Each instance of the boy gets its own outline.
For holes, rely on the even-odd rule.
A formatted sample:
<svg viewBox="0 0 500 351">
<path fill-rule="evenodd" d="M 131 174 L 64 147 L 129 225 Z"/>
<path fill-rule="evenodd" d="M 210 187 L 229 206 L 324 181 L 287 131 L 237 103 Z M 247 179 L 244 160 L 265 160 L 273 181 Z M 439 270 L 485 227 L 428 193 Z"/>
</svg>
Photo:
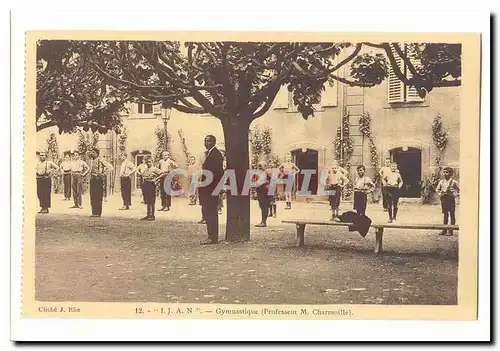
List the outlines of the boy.
<svg viewBox="0 0 500 351">
<path fill-rule="evenodd" d="M 283 176 L 283 179 L 292 179 L 292 185 L 295 174 L 300 173 L 300 170 L 292 161 L 291 155 L 287 154 L 284 162 L 279 168 L 279 170 Z M 285 209 L 291 209 L 292 195 L 293 185 L 290 189 L 288 186 L 288 181 L 286 181 L 285 190 L 285 195 L 286 205 Z"/>
<path fill-rule="evenodd" d="M 456 180 L 452 178 L 453 173 L 453 169 L 449 167 L 445 167 L 443 171 L 444 179 L 440 180 L 436 189 L 437 192 L 441 200 L 442 212 L 444 215 L 444 225 L 448 224 L 448 218 L 451 217 L 451 225 L 456 225 L 455 210 L 455 198 L 458 194 L 460 190 L 459 184 Z M 453 236 L 453 230 L 449 229 L 448 231 L 444 229 L 440 234 L 441 235 Z"/>
<path fill-rule="evenodd" d="M 403 184 L 402 178 L 399 172 L 397 172 L 397 165 L 394 161 L 390 165 L 390 171 L 385 171 L 382 180 L 382 185 L 386 192 L 386 202 L 387 208 L 389 215 L 389 219 L 388 223 L 395 223 L 397 215 L 398 209 L 399 191 Z"/>
<path fill-rule="evenodd" d="M 341 171 L 341 167 L 335 162 L 331 169 L 329 171 L 328 176 L 326 182 L 326 189 L 330 191 L 335 191 L 334 195 L 328 195 L 329 203 L 332 211 L 332 215 L 331 220 L 333 221 L 338 219 L 338 212 L 343 188 L 349 181 L 345 174 Z"/>
<path fill-rule="evenodd" d="M 366 211 L 367 203 L 367 194 L 372 192 L 374 190 L 375 186 L 372 181 L 369 177 L 365 176 L 366 168 L 362 165 L 357 166 L 357 172 L 358 176 L 354 182 L 354 208 L 358 215 L 365 215 Z"/>
<path fill-rule="evenodd" d="M 261 222 L 254 227 L 267 227 L 266 223 L 268 218 L 271 195 L 268 195 L 271 178 L 271 171 L 267 169 L 267 164 L 263 161 L 258 164 L 257 168 L 261 171 L 265 172 L 266 178 L 265 182 L 259 186 L 258 186 L 256 190 L 260 209 L 261 209 Z"/>
<path fill-rule="evenodd" d="M 271 196 L 269 208 L 269 217 L 271 217 L 276 218 L 277 216 L 277 203 L 276 203 L 278 195 L 277 191 L 277 187 L 276 184 L 278 183 L 279 175 L 279 169 L 277 168 L 277 164 L 271 162 L 270 166 L 271 178 L 271 182 L 274 184 L 275 188 L 274 194 Z"/>
<path fill-rule="evenodd" d="M 61 169 L 63 174 L 64 196 L 64 201 L 67 201 L 71 199 L 71 161 L 70 152 L 65 152 L 64 160 L 63 161 L 60 166 L 60 170 Z"/>
<path fill-rule="evenodd" d="M 44 214 L 49 213 L 49 209 L 51 206 L 51 199 L 52 179 L 51 179 L 53 170 L 58 170 L 59 168 L 54 162 L 47 160 L 47 152 L 39 152 L 39 162 L 36 167 L 37 193 L 41 209 L 38 213 L 42 213 Z"/>
<path fill-rule="evenodd" d="M 88 174 L 89 168 L 86 162 L 80 159 L 80 155 L 77 151 L 73 151 L 73 160 L 71 164 L 72 189 L 73 192 L 74 206 L 69 208 L 77 208 L 82 209 L 82 201 L 83 185 L 84 177 Z"/>
<path fill-rule="evenodd" d="M 162 204 L 162 208 L 158 211 L 170 211 L 171 203 L 171 195 L 166 193 L 164 186 L 164 182 L 167 174 L 171 172 L 174 168 L 175 169 L 180 167 L 170 158 L 170 154 L 167 150 L 162 153 L 162 158 L 159 162 L 158 168 L 162 171 L 163 174 L 160 180 L 160 191 Z"/>
<path fill-rule="evenodd" d="M 141 164 L 137 166 L 136 171 L 137 180 L 140 188 L 142 189 L 142 173 L 147 167 L 144 157 L 143 156 Z M 144 203 L 143 199 L 142 201 L 141 199 L 141 203 Z"/>
<path fill-rule="evenodd" d="M 142 185 L 141 185 L 143 197 L 143 201 L 146 205 L 147 209 L 147 215 L 140 220 L 155 220 L 155 211 L 156 189 L 156 183 L 161 179 L 163 172 L 159 169 L 153 166 L 153 162 L 151 156 L 144 156 L 144 160 L 146 167 L 142 171 Z"/>
<path fill-rule="evenodd" d="M 89 169 L 84 175 L 90 172 L 90 197 L 91 203 L 92 213 L 91 217 L 101 217 L 102 211 L 102 206 L 104 191 L 104 185 L 105 173 L 111 169 L 112 165 L 99 156 L 100 153 L 98 149 L 96 149 L 91 152 L 91 159 Z"/>
<path fill-rule="evenodd" d="M 131 176 L 136 170 L 134 163 L 129 160 L 127 153 L 122 153 L 120 157 L 122 163 L 120 167 L 120 185 L 123 204 L 123 207 L 118 210 L 129 210 L 131 203 L 131 191 L 132 187 Z"/>
<path fill-rule="evenodd" d="M 385 166 L 381 168 L 379 172 L 380 178 L 380 179 L 384 179 L 384 178 L 387 174 L 391 172 L 391 166 L 392 162 L 390 157 L 386 157 L 385 162 Z M 382 182 L 382 190 L 381 188 L 382 196 L 382 201 L 384 212 L 388 212 L 387 194 L 387 190 L 383 184 Z M 396 172 L 399 173 L 399 171 L 396 165 Z"/>
<path fill-rule="evenodd" d="M 188 189 L 190 188 L 191 184 L 193 181 L 193 175 L 197 172 L 199 171 L 199 167 L 196 163 L 196 158 L 195 156 L 191 156 L 189 157 L 188 176 Z M 197 205 L 197 199 L 198 191 L 197 187 L 194 194 L 189 194 L 189 201 L 190 199 L 189 205 Z"/>
</svg>

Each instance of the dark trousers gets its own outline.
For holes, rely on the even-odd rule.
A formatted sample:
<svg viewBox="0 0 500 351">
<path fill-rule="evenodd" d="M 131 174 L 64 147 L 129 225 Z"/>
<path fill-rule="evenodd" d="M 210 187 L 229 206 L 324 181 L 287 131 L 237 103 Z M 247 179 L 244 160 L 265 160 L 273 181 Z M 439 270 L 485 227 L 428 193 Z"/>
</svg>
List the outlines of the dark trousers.
<svg viewBox="0 0 500 351">
<path fill-rule="evenodd" d="M 63 175 L 64 193 L 65 199 L 70 199 L 71 197 L 71 185 L 71 173 L 64 173 Z"/>
<path fill-rule="evenodd" d="M 161 203 L 162 207 L 166 207 L 170 208 L 171 206 L 171 195 L 167 194 L 164 187 L 165 177 L 163 177 L 160 182 L 160 187 Z"/>
<path fill-rule="evenodd" d="M 72 185 L 74 204 L 76 206 L 81 206 L 82 204 L 83 181 L 82 175 L 80 174 L 72 174 Z"/>
<path fill-rule="evenodd" d="M 50 177 L 45 177 L 47 178 L 37 178 L 37 195 L 39 200 L 40 206 L 43 209 L 47 209 L 51 207 L 51 194 L 52 182 Z"/>
<path fill-rule="evenodd" d="M 332 185 L 328 187 L 329 192 L 330 191 L 334 191 L 336 193 L 333 195 L 329 195 L 329 202 L 330 206 L 333 210 L 337 210 L 339 208 L 341 195 L 341 187 L 338 185 Z"/>
<path fill-rule="evenodd" d="M 259 206 L 261 210 L 262 223 L 266 223 L 269 213 L 269 208 L 271 200 L 271 197 L 266 194 L 258 194 L 258 198 Z"/>
<path fill-rule="evenodd" d="M 143 195 L 143 201 L 146 205 L 147 211 L 147 216 L 152 217 L 154 217 L 155 213 L 156 190 L 156 185 L 154 182 L 150 181 L 143 181 L 141 187 Z"/>
<path fill-rule="evenodd" d="M 120 179 L 121 193 L 124 207 L 125 206 L 131 206 L 131 178 L 129 177 L 121 177 Z"/>
<path fill-rule="evenodd" d="M 446 194 L 441 196 L 441 200 L 442 212 L 444 216 L 444 220 L 443 222 L 444 224 L 448 224 L 448 220 L 450 217 L 451 221 L 450 224 L 455 226 L 456 222 L 455 211 L 455 196 Z"/>
<path fill-rule="evenodd" d="M 367 203 L 367 194 L 364 192 L 359 191 L 355 191 L 354 194 L 354 208 L 356 211 L 358 215 L 365 215 L 366 211 Z"/>
<path fill-rule="evenodd" d="M 382 186 L 382 200 L 383 208 L 386 209 L 388 208 L 387 193 L 387 187 Z"/>
<path fill-rule="evenodd" d="M 392 219 L 396 219 L 398 210 L 399 192 L 399 188 L 395 187 L 386 187 L 386 194 L 387 208 L 389 213 L 389 217 Z"/>
<path fill-rule="evenodd" d="M 98 177 L 92 177 L 90 181 L 90 194 L 92 213 L 94 215 L 101 215 L 102 213 L 103 191 L 104 189 L 103 179 Z"/>
<path fill-rule="evenodd" d="M 210 240 L 216 242 L 218 241 L 219 224 L 218 221 L 218 196 L 205 195 L 200 198 L 202 207 L 202 218 L 205 219 L 207 228 L 208 238 Z"/>
</svg>

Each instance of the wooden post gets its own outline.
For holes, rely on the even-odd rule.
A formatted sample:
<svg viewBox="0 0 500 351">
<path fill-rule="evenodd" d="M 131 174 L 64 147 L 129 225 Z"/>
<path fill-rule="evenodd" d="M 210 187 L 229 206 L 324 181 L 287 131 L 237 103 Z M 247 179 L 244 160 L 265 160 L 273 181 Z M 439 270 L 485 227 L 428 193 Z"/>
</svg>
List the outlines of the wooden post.
<svg viewBox="0 0 500 351">
<path fill-rule="evenodd" d="M 382 246 L 383 234 L 384 228 L 382 227 L 378 228 L 376 228 L 376 239 L 375 254 L 380 254 L 382 251 Z"/>
<path fill-rule="evenodd" d="M 299 246 L 303 246 L 304 244 L 305 225 L 306 224 L 301 223 L 297 223 L 296 225 L 297 231 L 297 238 L 296 245 Z"/>
</svg>

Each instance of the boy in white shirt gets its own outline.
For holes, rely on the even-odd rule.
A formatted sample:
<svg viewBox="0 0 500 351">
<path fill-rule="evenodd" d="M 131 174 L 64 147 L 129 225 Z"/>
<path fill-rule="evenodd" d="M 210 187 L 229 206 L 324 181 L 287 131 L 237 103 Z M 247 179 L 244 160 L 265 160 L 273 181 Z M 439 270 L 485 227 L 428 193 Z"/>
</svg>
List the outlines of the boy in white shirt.
<svg viewBox="0 0 500 351">
<path fill-rule="evenodd" d="M 387 208 L 389 215 L 389 219 L 388 223 L 395 223 L 398 211 L 399 191 L 403 184 L 402 178 L 399 172 L 397 172 L 397 164 L 393 161 L 390 166 L 390 171 L 385 171 L 382 180 L 382 185 L 384 189 L 385 187 Z"/>
<path fill-rule="evenodd" d="M 459 184 L 456 180 L 452 178 L 453 173 L 453 169 L 449 167 L 445 167 L 443 171 L 444 179 L 440 180 L 436 189 L 437 192 L 440 197 L 441 201 L 442 211 L 444 218 L 443 224 L 448 224 L 449 217 L 451 217 L 451 225 L 456 225 L 455 210 L 455 200 L 460 190 Z M 443 230 L 439 235 L 453 236 L 453 231 L 451 230 Z"/>
<path fill-rule="evenodd" d="M 358 215 L 366 215 L 367 199 L 367 194 L 372 192 L 375 188 L 375 186 L 371 179 L 365 175 L 366 169 L 363 165 L 359 165 L 357 168 L 358 177 L 354 180 L 354 208 Z"/>
<path fill-rule="evenodd" d="M 336 192 L 334 195 L 329 195 L 329 202 L 332 212 L 331 221 L 338 219 L 338 212 L 343 188 L 349 181 L 345 174 L 341 171 L 341 167 L 334 163 L 333 167 L 329 171 L 328 176 L 326 182 L 326 186 L 327 190 Z"/>
</svg>

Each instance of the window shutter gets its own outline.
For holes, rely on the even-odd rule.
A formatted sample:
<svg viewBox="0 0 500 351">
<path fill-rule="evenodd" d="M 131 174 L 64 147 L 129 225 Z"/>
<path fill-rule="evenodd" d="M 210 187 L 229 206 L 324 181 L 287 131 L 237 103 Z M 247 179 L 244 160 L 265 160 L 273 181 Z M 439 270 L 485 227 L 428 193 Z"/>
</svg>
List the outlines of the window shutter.
<svg viewBox="0 0 500 351">
<path fill-rule="evenodd" d="M 289 105 L 289 93 L 286 85 L 281 87 L 276 96 L 274 102 L 274 108 L 277 109 L 288 109 Z"/>
<path fill-rule="evenodd" d="M 393 70 L 391 65 L 389 70 L 388 85 L 388 103 L 393 103 L 404 102 L 404 84 L 396 75 Z M 391 50 L 397 64 L 401 71 L 404 72 L 403 61 L 391 45 Z"/>
<path fill-rule="evenodd" d="M 157 105 L 153 105 L 153 114 L 156 115 L 161 115 L 161 110 L 162 112 L 161 105 L 159 104 Z"/>
<path fill-rule="evenodd" d="M 408 85 L 407 89 L 407 93 L 406 100 L 410 102 L 420 102 L 425 101 L 419 95 L 415 87 L 413 86 L 409 87 Z M 411 47 L 408 47 L 407 53 L 410 57 L 409 59 L 413 66 L 414 67 L 416 68 L 420 66 L 420 60 L 416 58 L 412 57 L 411 58 L 412 54 Z M 407 76 L 408 78 L 412 78 L 413 76 L 409 69 L 407 69 Z"/>
<path fill-rule="evenodd" d="M 325 89 L 322 93 L 321 101 L 321 105 L 325 107 L 333 107 L 337 106 L 338 96 L 337 97 L 338 91 L 338 81 L 334 81 L 330 82 L 328 80 L 325 84 Z"/>
</svg>

